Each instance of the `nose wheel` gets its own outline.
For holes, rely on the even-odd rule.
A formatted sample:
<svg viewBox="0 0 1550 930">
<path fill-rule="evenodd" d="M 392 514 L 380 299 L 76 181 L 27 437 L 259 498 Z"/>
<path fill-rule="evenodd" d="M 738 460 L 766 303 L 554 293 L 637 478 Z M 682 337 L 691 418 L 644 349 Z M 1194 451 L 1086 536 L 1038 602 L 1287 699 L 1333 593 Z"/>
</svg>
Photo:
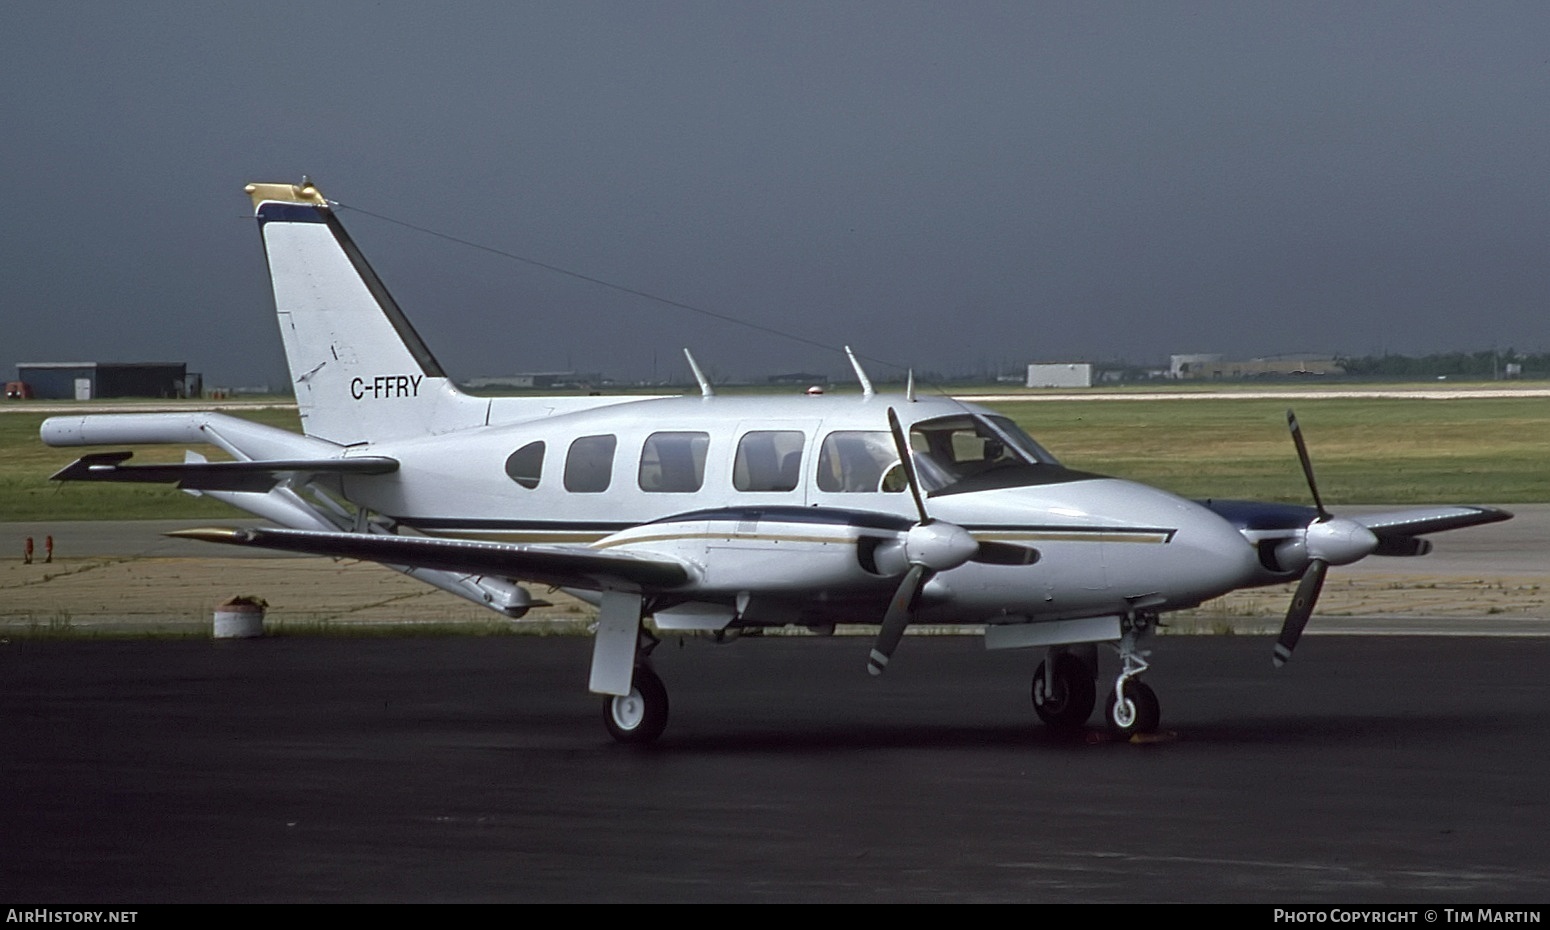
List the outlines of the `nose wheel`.
<svg viewBox="0 0 1550 930">
<path fill-rule="evenodd" d="M 1110 730 L 1118 737 L 1127 738 L 1135 734 L 1147 734 L 1156 732 L 1160 722 L 1160 706 L 1154 691 L 1145 682 L 1133 680 L 1124 684 L 1122 694 L 1118 686 L 1110 694 L 1106 702 L 1105 717 Z"/>
</svg>

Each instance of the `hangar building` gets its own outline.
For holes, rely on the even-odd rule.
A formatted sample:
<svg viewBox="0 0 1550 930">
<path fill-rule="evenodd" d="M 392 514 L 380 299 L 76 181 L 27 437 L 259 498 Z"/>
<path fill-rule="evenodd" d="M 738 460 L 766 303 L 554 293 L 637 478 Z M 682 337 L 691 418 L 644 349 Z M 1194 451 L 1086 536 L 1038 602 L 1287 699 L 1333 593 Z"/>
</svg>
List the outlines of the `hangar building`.
<svg viewBox="0 0 1550 930">
<path fill-rule="evenodd" d="M 18 380 L 27 384 L 35 398 L 88 400 L 99 398 L 132 397 L 166 398 L 199 396 L 202 391 L 201 375 L 188 373 L 186 363 L 133 363 L 55 362 L 51 363 L 17 363 Z"/>
</svg>

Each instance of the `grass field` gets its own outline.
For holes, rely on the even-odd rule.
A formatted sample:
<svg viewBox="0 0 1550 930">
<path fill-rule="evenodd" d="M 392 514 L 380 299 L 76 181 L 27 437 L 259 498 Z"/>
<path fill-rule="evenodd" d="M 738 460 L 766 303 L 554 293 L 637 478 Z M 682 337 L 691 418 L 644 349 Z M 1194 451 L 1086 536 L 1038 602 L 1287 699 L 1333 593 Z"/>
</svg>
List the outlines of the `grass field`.
<svg viewBox="0 0 1550 930">
<path fill-rule="evenodd" d="M 1294 401 L 1327 504 L 1462 502 L 1502 504 L 1550 501 L 1550 399 L 1506 396 L 1486 399 L 1301 399 Z M 1285 423 L 1288 402 L 1203 395 L 1182 400 L 1018 401 L 991 404 L 1017 421 L 1069 467 L 1138 480 L 1196 498 L 1211 497 L 1307 502 L 1307 493 Z M 231 517 L 232 509 L 161 486 L 121 484 L 57 484 L 46 479 L 85 450 L 45 448 L 37 437 L 44 414 L 13 410 L 0 414 L 0 521 Z M 134 462 L 181 461 L 181 446 L 136 447 Z M 267 424 L 297 429 L 294 411 L 258 410 L 242 415 Z"/>
<path fill-rule="evenodd" d="M 1509 503 L 1550 501 L 1550 399 L 1504 397 L 1488 399 L 1340 399 L 1298 400 L 1294 403 L 1326 502 L 1333 504 L 1450 502 Z M 1285 421 L 1287 401 L 1202 397 L 1176 401 L 1028 402 L 995 404 L 1071 467 L 1134 479 L 1194 498 L 1215 497 L 1307 502 L 1307 491 Z"/>
</svg>

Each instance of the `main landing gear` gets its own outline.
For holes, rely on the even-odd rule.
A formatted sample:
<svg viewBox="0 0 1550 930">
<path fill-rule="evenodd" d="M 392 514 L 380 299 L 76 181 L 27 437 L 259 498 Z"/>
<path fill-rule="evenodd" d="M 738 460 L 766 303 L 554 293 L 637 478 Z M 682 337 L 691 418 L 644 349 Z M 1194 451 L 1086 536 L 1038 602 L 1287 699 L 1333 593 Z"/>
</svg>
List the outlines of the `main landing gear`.
<svg viewBox="0 0 1550 930">
<path fill-rule="evenodd" d="M 1044 723 L 1057 732 L 1075 733 L 1084 727 L 1096 704 L 1097 657 L 1095 648 L 1088 646 L 1053 646 L 1034 673 L 1031 686 L 1031 699 L 1036 713 Z M 1116 737 L 1128 739 L 1131 735 L 1156 733 L 1160 723 L 1160 706 L 1155 692 L 1138 677 L 1149 667 L 1144 658 L 1150 653 L 1137 649 L 1138 641 L 1150 633 L 1157 623 L 1155 614 L 1141 612 L 1123 621 L 1121 638 L 1116 646 L 1121 662 L 1121 670 L 1105 703 L 1104 718 L 1109 729 Z"/>
<path fill-rule="evenodd" d="M 1096 702 L 1095 674 L 1096 668 L 1096 654 L 1091 655 L 1091 665 L 1076 653 L 1067 651 L 1067 647 L 1054 647 L 1035 671 L 1032 682 L 1031 697 L 1035 712 L 1044 723 L 1056 731 L 1073 732 L 1081 729 L 1091 714 Z"/>
<path fill-rule="evenodd" d="M 661 680 L 649 666 L 641 665 L 634 669 L 631 692 L 623 696 L 605 696 L 603 700 L 604 723 L 610 734 L 619 742 L 633 744 L 647 744 L 658 738 L 667 726 L 669 707 L 667 691 Z"/>
<path fill-rule="evenodd" d="M 651 667 L 649 656 L 660 642 L 647 628 L 639 627 L 635 631 L 634 660 L 629 693 L 622 695 L 606 694 L 602 700 L 604 724 L 613 738 L 622 743 L 641 745 L 653 742 L 662 734 L 668 722 L 669 702 L 666 687 Z"/>
</svg>

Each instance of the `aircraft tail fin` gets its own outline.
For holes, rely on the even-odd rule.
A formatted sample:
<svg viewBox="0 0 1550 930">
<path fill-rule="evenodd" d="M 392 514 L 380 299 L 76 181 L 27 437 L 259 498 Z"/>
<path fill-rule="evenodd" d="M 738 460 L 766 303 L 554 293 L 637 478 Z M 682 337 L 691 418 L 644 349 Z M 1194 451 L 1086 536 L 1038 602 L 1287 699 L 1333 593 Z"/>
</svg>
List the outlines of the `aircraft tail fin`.
<svg viewBox="0 0 1550 930">
<path fill-rule="evenodd" d="M 331 205 L 311 182 L 299 185 L 258 183 L 248 185 L 268 262 L 282 338 L 305 434 L 344 446 L 451 431 L 485 423 L 489 401 L 462 394 L 450 380 L 335 215 Z"/>
</svg>

